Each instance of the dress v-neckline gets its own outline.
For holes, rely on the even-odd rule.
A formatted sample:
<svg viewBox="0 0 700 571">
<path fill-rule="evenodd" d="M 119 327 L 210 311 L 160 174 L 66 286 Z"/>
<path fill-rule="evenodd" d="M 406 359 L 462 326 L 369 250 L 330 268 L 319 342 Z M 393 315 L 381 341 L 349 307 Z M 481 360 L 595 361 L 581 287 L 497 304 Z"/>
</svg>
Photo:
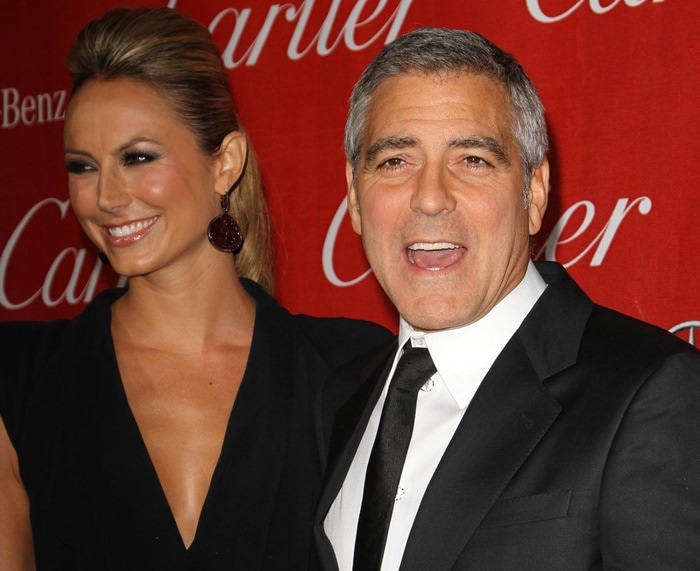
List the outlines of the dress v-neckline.
<svg viewBox="0 0 700 571">
<path fill-rule="evenodd" d="M 109 334 L 110 352 L 110 368 L 112 372 L 112 377 L 111 381 L 117 389 L 119 397 L 119 405 L 124 410 L 135 445 L 138 449 L 138 455 L 143 461 L 143 474 L 148 480 L 154 494 L 159 498 L 158 503 L 163 513 L 163 522 L 168 521 L 168 527 L 174 535 L 173 540 L 177 539 L 177 543 L 184 552 L 192 552 L 200 537 L 202 524 L 208 511 L 208 507 L 216 491 L 217 477 L 222 468 L 228 446 L 235 405 L 237 398 L 235 398 L 230 409 L 218 457 L 212 472 L 208 488 L 198 517 L 194 535 L 189 546 L 185 544 L 166 494 L 140 428 L 130 404 L 120 372 L 114 341 L 110 330 Z M 246 366 L 239 388 L 243 386 L 246 378 L 248 367 Z"/>
<path fill-rule="evenodd" d="M 76 406 L 82 411 L 61 437 L 74 457 L 70 465 L 81 467 L 77 478 L 73 468 L 64 471 L 71 480 L 61 484 L 73 488 L 76 501 L 88 500 L 90 517 L 72 521 L 61 530 L 67 545 L 80 545 L 80 537 L 93 537 L 106 543 L 100 551 L 113 557 L 125 549 L 124 561 L 138 553 L 141 561 L 148 561 L 157 568 L 180 569 L 218 568 L 234 561 L 246 568 L 263 567 L 269 533 L 273 533 L 276 506 L 292 491 L 278 488 L 289 460 L 290 428 L 293 417 L 293 378 L 298 374 L 285 313 L 252 287 L 257 306 L 253 337 L 247 365 L 228 419 L 221 450 L 203 503 L 192 542 L 186 547 L 129 403 L 121 380 L 109 324 L 111 304 L 121 292 L 112 289 L 81 318 L 94 323 L 87 337 L 81 333 L 70 341 L 83 349 L 63 365 L 75 380 L 76 392 L 65 409 Z M 71 515 L 70 505 L 60 513 Z"/>
</svg>

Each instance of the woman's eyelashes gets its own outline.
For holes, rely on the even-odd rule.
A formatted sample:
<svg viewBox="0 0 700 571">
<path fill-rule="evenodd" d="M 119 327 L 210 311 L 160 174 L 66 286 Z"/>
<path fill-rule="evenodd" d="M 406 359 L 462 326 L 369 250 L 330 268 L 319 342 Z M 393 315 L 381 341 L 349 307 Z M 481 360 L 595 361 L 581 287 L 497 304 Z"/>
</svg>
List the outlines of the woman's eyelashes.
<svg viewBox="0 0 700 571">
<path fill-rule="evenodd" d="M 160 156 L 159 154 L 145 151 L 128 151 L 123 153 L 121 161 L 124 166 L 134 166 L 146 164 L 158 159 Z"/>
<path fill-rule="evenodd" d="M 120 165 L 126 167 L 142 165 L 150 163 L 158 159 L 161 155 L 158 153 L 147 151 L 125 151 L 120 158 Z M 98 170 L 97 165 L 88 160 L 75 158 L 77 159 L 67 159 L 65 162 L 65 167 L 68 173 L 73 174 L 81 174 L 93 171 Z"/>
<path fill-rule="evenodd" d="M 73 174 L 81 174 L 90 171 L 95 170 L 95 167 L 91 164 L 83 160 L 67 160 L 65 163 L 65 167 L 68 173 Z"/>
</svg>

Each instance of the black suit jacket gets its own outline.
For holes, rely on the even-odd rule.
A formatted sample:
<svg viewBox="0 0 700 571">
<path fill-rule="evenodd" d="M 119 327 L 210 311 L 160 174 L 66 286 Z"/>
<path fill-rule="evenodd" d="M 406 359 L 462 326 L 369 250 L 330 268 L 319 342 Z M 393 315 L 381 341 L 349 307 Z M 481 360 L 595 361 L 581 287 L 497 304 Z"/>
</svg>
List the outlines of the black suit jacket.
<svg viewBox="0 0 700 571">
<path fill-rule="evenodd" d="M 548 287 L 484 378 L 428 486 L 409 537 L 401 565 L 401 571 L 530 569 L 535 570 L 617 569 L 700 569 L 700 353 L 687 343 L 662 330 L 593 304 L 558 263 L 537 263 Z M 324 518 L 342 484 L 396 350 L 396 341 L 365 356 L 363 368 L 347 367 L 329 380 L 323 389 L 319 419 L 320 440 L 328 451 L 326 480 L 315 522 L 315 538 L 321 566 L 328 571 L 338 567 L 323 526 Z"/>
</svg>

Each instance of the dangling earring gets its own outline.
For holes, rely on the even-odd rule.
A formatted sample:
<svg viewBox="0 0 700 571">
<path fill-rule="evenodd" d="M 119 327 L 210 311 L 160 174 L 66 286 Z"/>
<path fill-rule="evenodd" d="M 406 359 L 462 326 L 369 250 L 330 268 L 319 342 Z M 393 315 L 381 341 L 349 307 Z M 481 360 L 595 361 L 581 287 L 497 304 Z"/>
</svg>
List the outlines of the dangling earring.
<svg viewBox="0 0 700 571">
<path fill-rule="evenodd" d="M 243 244 L 243 235 L 239 226 L 229 213 L 230 201 L 229 192 L 220 198 L 221 200 L 222 213 L 210 221 L 208 228 L 208 238 L 212 245 L 219 250 L 236 254 L 241 248 Z"/>
</svg>

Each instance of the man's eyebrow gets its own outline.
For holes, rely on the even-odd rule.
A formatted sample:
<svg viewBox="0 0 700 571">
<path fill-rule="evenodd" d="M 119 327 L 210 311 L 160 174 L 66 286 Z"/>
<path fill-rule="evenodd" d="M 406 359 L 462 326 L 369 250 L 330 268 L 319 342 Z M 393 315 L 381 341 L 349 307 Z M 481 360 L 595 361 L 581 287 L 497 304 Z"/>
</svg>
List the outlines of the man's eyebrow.
<svg viewBox="0 0 700 571">
<path fill-rule="evenodd" d="M 375 159 L 378 154 L 388 149 L 394 149 L 398 150 L 407 148 L 414 147 L 418 144 L 418 140 L 413 137 L 386 137 L 377 140 L 371 145 L 370 145 L 365 154 L 364 163 L 365 167 L 369 166 Z"/>
<path fill-rule="evenodd" d="M 506 166 L 510 166 L 511 162 L 509 155 L 501 143 L 490 137 L 465 137 L 451 140 L 449 144 L 450 148 L 477 149 L 482 149 L 487 151 L 494 155 L 500 163 Z"/>
</svg>

